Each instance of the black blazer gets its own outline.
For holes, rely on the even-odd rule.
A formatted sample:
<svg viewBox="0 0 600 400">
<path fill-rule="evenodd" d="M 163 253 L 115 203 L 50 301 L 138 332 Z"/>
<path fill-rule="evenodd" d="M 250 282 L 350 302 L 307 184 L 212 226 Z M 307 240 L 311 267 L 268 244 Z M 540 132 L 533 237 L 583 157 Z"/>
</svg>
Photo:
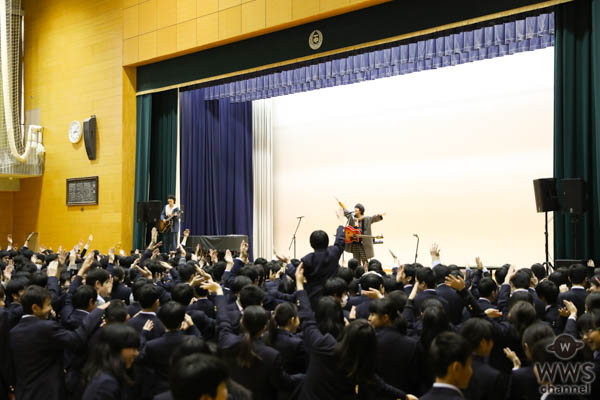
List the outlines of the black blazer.
<svg viewBox="0 0 600 400">
<path fill-rule="evenodd" d="M 297 295 L 300 302 L 300 314 L 305 343 L 310 352 L 309 363 L 305 379 L 299 391 L 297 399 L 302 400 L 343 400 L 356 399 L 356 383 L 348 379 L 339 367 L 337 357 L 334 352 L 338 341 L 329 334 L 323 335 L 318 328 L 311 309 L 309 299 L 306 291 L 298 291 Z M 380 398 L 387 396 L 404 399 L 405 393 L 385 383 L 376 373 L 374 377 L 375 382 L 371 387 L 360 386 L 358 398 L 363 398 L 374 395 Z"/>
<path fill-rule="evenodd" d="M 430 298 L 434 298 L 440 301 L 449 315 L 450 311 L 449 305 L 447 300 L 443 297 L 434 289 L 428 289 L 424 291 L 417 294 L 414 300 L 416 316 L 419 317 L 421 312 L 421 307 L 424 301 Z M 462 307 L 462 300 L 460 303 Z"/>
<path fill-rule="evenodd" d="M 564 300 L 572 301 L 577 308 L 578 313 L 578 317 L 582 315 L 585 311 L 585 303 L 588 293 L 585 289 L 581 288 L 572 288 L 566 292 L 559 294 L 558 299 L 558 305 L 560 308 L 564 307 L 563 299 Z"/>
<path fill-rule="evenodd" d="M 208 299 L 200 299 L 194 302 L 188 306 L 188 311 L 196 310 L 204 312 L 209 318 L 215 319 L 216 317 L 215 305 L 211 300 L 207 298 Z"/>
<path fill-rule="evenodd" d="M 289 374 L 303 373 L 306 371 L 307 361 L 307 353 L 304 344 L 302 334 L 292 334 L 291 332 L 281 329 L 277 329 L 277 334 L 274 341 L 271 346 L 278 350 L 281 356 L 284 370 Z"/>
<path fill-rule="evenodd" d="M 113 299 L 118 299 L 123 300 L 128 306 L 130 303 L 130 296 L 132 292 L 132 289 L 122 283 L 117 283 L 119 284 L 114 285 L 112 289 L 110 298 Z"/>
<path fill-rule="evenodd" d="M 223 296 L 216 296 L 217 309 L 218 343 L 219 350 L 229 368 L 231 378 L 251 391 L 254 399 L 275 400 L 278 396 L 278 392 L 291 392 L 299 382 L 302 377 L 291 377 L 284 371 L 281 356 L 277 350 L 258 341 L 254 342 L 256 352 L 261 359 L 254 361 L 252 368 L 243 368 L 237 364 L 237 355 L 239 351 L 239 346 L 242 336 L 234 333 L 230 315 L 227 311 L 227 299 Z"/>
<path fill-rule="evenodd" d="M 356 318 L 359 319 L 368 319 L 369 315 L 369 307 L 372 300 L 372 299 L 364 297 L 367 299 L 356 306 Z M 365 296 L 360 296 L 363 297 Z"/>
<path fill-rule="evenodd" d="M 7 400 L 9 387 L 8 380 L 9 382 L 9 368 L 10 366 L 8 354 L 8 338 L 9 328 L 8 313 L 5 308 L 0 308 L 0 354 L 4 355 L 0 359 L 0 400 Z"/>
<path fill-rule="evenodd" d="M 464 390 L 465 397 L 470 400 L 503 400 L 507 397 L 508 377 L 489 365 L 482 356 L 473 355 L 472 362 L 472 367 L 473 373 L 468 388 Z"/>
<path fill-rule="evenodd" d="M 127 324 L 135 329 L 141 336 L 142 334 L 143 328 L 147 320 L 152 320 L 154 324 L 153 329 L 145 336 L 147 340 L 155 339 L 161 336 L 165 333 L 165 329 L 162 323 L 157 316 L 153 313 L 141 312 L 137 316 L 132 318 L 127 321 Z"/>
<path fill-rule="evenodd" d="M 512 371 L 510 387 L 508 399 L 511 400 L 523 400 L 538 399 L 540 398 L 539 385 L 533 371 L 532 365 L 527 367 L 523 367 Z"/>
<path fill-rule="evenodd" d="M 132 318 L 140 311 L 142 310 L 141 306 L 138 301 L 134 301 L 129 304 L 127 308 L 129 316 Z"/>
<path fill-rule="evenodd" d="M 307 282 L 305 285 L 306 291 L 312 303 L 315 304 L 322 295 L 324 282 L 336 275 L 339 268 L 339 260 L 344 250 L 345 242 L 344 227 L 340 225 L 337 229 L 335 241 L 333 245 L 324 250 L 319 250 L 308 254 L 302 258 L 304 268 L 304 272 Z"/>
<path fill-rule="evenodd" d="M 408 337 L 399 332 L 396 328 L 390 327 L 377 328 L 377 363 L 376 372 L 385 382 L 403 391 L 417 396 L 423 393 L 422 382 L 422 377 L 425 376 L 424 353 L 422 346 L 417 340 Z"/>
<path fill-rule="evenodd" d="M 83 396 L 82 400 L 125 400 L 128 398 L 126 389 L 122 388 L 116 378 L 112 375 L 103 371 L 93 379 L 87 386 Z"/>
<path fill-rule="evenodd" d="M 165 332 L 161 337 L 146 342 L 139 356 L 138 361 L 148 370 L 149 374 L 144 375 L 145 386 L 153 396 L 168 390 L 169 388 L 168 380 L 170 368 L 170 357 L 173 352 L 182 342 L 185 337 L 185 333 L 182 330 Z M 198 330 L 191 326 L 190 333 L 200 337 Z"/>
<path fill-rule="evenodd" d="M 426 394 L 419 398 L 421 400 L 464 400 L 464 398 L 461 394 L 454 390 L 449 388 L 442 388 L 432 387 Z"/>
<path fill-rule="evenodd" d="M 460 297 L 457 293 L 456 290 L 445 284 L 440 284 L 436 289 L 437 295 L 443 298 L 447 301 L 448 305 L 448 315 L 450 322 L 456 325 L 461 324 L 463 317 L 463 303 Z"/>
<path fill-rule="evenodd" d="M 63 365 L 63 350 L 68 349 L 74 352 L 84 347 L 87 340 L 92 331 L 99 323 L 103 314 L 103 310 L 97 309 L 86 318 L 82 326 L 75 331 L 66 330 L 56 321 L 40 319 L 34 316 L 23 317 L 15 327 L 9 332 L 9 346 L 16 393 L 17 399 L 21 400 L 48 399 L 65 399 L 65 381 Z"/>
</svg>

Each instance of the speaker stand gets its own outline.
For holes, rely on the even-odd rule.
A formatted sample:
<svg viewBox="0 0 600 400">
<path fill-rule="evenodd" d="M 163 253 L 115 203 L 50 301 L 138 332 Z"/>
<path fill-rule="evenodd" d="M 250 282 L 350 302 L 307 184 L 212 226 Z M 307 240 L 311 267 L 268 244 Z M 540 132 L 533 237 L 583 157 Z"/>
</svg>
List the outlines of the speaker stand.
<svg viewBox="0 0 600 400">
<path fill-rule="evenodd" d="M 544 231 L 545 237 L 545 253 L 546 261 L 545 263 L 546 271 L 549 276 L 550 273 L 550 269 L 553 268 L 551 263 L 549 261 L 549 244 L 548 223 L 548 213 L 546 210 L 545 215 L 545 233 Z"/>
<path fill-rule="evenodd" d="M 579 220 L 579 215 L 575 214 L 576 215 L 572 215 L 571 220 L 572 225 L 573 249 L 574 254 L 573 259 L 578 260 L 577 241 L 577 228 Z"/>
</svg>

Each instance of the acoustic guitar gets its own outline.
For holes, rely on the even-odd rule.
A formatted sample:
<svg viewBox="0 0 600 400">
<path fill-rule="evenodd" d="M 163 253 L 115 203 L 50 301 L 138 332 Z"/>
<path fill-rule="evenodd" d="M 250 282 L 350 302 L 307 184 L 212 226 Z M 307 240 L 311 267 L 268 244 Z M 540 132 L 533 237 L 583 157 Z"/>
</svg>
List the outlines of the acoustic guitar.
<svg viewBox="0 0 600 400">
<path fill-rule="evenodd" d="M 360 229 L 352 227 L 353 226 L 346 226 L 345 229 L 345 243 L 360 242 L 362 238 L 373 239 L 383 239 L 383 235 L 362 235 Z"/>
<path fill-rule="evenodd" d="M 174 218 L 178 217 L 178 215 L 174 214 L 164 220 L 160 220 L 159 223 L 159 232 L 162 233 L 167 233 L 171 232 L 174 222 Z M 182 211 L 181 210 L 178 212 L 182 214 Z"/>
</svg>

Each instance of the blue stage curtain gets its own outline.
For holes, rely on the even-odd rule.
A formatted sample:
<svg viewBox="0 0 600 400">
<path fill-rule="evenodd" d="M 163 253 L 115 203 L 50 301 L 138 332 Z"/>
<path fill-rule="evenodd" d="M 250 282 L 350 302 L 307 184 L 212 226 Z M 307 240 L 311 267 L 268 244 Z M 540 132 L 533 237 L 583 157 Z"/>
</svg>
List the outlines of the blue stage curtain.
<svg viewBox="0 0 600 400">
<path fill-rule="evenodd" d="M 238 234 L 248 235 L 250 251 L 252 247 L 253 207 L 252 126 L 252 102 L 237 103 L 233 104 L 228 99 L 210 100 L 205 99 L 206 89 L 200 88 L 180 92 L 180 112 L 181 162 L 180 166 L 181 192 L 181 204 L 185 204 L 187 212 L 182 227 L 190 229 L 192 235 L 215 235 Z"/>
<path fill-rule="evenodd" d="M 517 18 L 491 26 L 475 27 L 467 27 L 462 31 L 450 34 L 444 32 L 410 43 L 390 44 L 388 48 L 366 49 L 343 56 L 338 55 L 324 58 L 310 62 L 288 66 L 283 70 L 257 75 L 247 75 L 236 80 L 220 84 L 207 88 L 206 99 L 222 99 L 227 98 L 234 102 L 244 102 L 371 80 L 460 64 L 549 47 L 554 45 L 554 12 Z"/>
</svg>

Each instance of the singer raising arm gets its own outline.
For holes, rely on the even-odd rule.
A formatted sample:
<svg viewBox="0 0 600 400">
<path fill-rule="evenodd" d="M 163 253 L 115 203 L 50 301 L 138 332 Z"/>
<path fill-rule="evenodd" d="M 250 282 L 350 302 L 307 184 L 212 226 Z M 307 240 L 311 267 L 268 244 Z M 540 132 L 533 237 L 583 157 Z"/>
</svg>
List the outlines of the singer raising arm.
<svg viewBox="0 0 600 400">
<path fill-rule="evenodd" d="M 354 212 L 351 212 L 344 208 L 344 213 L 348 220 L 349 225 L 360 228 L 361 234 L 368 235 L 372 235 L 371 226 L 373 223 L 381 221 L 386 213 L 369 216 L 364 216 L 365 208 L 362 204 L 359 203 L 354 206 Z M 352 253 L 354 258 L 360 260 L 361 264 L 366 265 L 369 259 L 374 257 L 373 239 L 364 239 L 359 243 L 352 243 L 346 244 L 346 251 Z"/>
</svg>

